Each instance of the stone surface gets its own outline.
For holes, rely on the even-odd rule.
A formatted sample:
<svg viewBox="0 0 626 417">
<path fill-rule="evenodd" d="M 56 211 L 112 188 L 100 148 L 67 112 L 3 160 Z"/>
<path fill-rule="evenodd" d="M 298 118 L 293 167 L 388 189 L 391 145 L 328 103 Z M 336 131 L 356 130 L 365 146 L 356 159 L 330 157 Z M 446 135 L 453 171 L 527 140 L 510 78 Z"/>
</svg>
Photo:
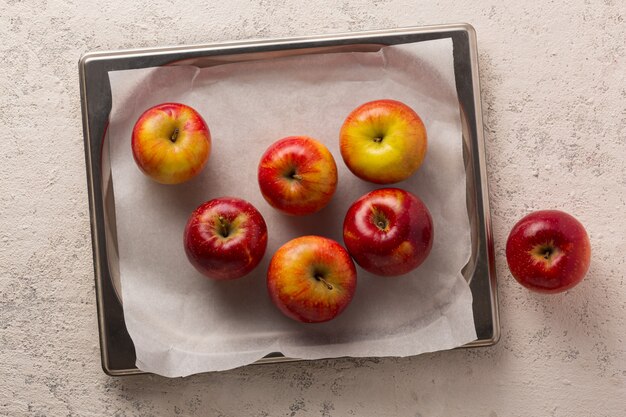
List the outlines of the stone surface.
<svg viewBox="0 0 626 417">
<path fill-rule="evenodd" d="M 371 1 L 237 1 L 223 2 L 154 0 L 148 5 L 124 1 L 0 0 L 0 266 L 0 416 L 347 416 L 618 416 L 626 410 L 626 296 L 625 265 L 626 157 L 626 3 L 619 0 L 553 1 L 539 2 L 375 0 Z M 438 353 L 403 359 L 339 360 L 259 366 L 174 380 L 151 376 L 109 378 L 100 369 L 76 60 L 86 51 L 149 46 L 202 43 L 234 39 L 313 34 L 453 22 L 473 23 L 478 35 L 494 235 L 501 301 L 502 339 L 496 347 Z M 506 266 L 504 247 L 508 231 L 519 217 L 538 208 L 559 208 L 572 213 L 585 224 L 590 234 L 594 259 L 588 276 L 579 287 L 561 296 L 543 296 L 528 292 L 513 281 Z"/>
</svg>

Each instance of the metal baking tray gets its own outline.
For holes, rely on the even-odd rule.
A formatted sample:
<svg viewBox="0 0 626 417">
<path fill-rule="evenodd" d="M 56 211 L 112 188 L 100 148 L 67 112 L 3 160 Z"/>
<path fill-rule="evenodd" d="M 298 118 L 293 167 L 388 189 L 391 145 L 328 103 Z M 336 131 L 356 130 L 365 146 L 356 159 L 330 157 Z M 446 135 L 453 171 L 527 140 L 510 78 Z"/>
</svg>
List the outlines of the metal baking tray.
<svg viewBox="0 0 626 417">
<path fill-rule="evenodd" d="M 108 72 L 112 71 L 169 65 L 192 65 L 203 67 L 243 61 L 262 60 L 295 55 L 358 51 L 374 51 L 382 46 L 448 38 L 452 39 L 456 84 L 462 118 L 464 154 L 467 176 L 467 206 L 470 219 L 472 251 L 471 259 L 462 271 L 472 290 L 474 319 L 478 339 L 463 347 L 489 346 L 496 343 L 500 336 L 495 265 L 489 206 L 475 31 L 469 24 L 456 24 L 291 38 L 241 41 L 201 45 L 86 53 L 79 61 L 80 84 L 87 180 L 88 187 L 97 306 L 102 366 L 105 373 L 114 376 L 143 373 L 135 367 L 135 350 L 125 325 L 119 287 L 119 271 L 115 221 L 115 201 L 107 146 L 103 146 L 107 139 L 107 125 L 112 103 Z M 263 363 L 298 360 L 273 353 L 255 363 Z"/>
</svg>

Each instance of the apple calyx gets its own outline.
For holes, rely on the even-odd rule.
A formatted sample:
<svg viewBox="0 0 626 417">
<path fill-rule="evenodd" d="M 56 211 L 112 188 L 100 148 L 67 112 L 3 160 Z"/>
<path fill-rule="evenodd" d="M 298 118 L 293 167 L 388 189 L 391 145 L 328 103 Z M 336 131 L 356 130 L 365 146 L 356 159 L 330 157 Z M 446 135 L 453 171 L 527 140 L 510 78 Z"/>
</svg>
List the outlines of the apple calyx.
<svg viewBox="0 0 626 417">
<path fill-rule="evenodd" d="M 561 256 L 561 251 L 555 246 L 553 242 L 548 242 L 536 245 L 530 252 L 534 259 L 538 262 L 543 262 L 549 265 L 555 262 Z"/>
<path fill-rule="evenodd" d="M 179 129 L 180 128 L 176 127 L 170 137 L 170 141 L 173 143 L 175 143 L 178 137 L 179 133 Z"/>
</svg>

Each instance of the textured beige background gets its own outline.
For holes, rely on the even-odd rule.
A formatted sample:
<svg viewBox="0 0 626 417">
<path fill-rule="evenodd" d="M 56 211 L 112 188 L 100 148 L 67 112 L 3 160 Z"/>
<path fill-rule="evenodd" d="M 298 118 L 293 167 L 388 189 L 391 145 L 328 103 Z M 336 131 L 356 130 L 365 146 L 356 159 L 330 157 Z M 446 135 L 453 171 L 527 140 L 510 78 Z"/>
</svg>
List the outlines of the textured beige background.
<svg viewBox="0 0 626 417">
<path fill-rule="evenodd" d="M 516 1 L 427 1 L 405 0 L 351 1 L 153 1 L 148 6 L 120 0 L 105 2 L 38 0 L 0 0 L 0 373 L 0 416 L 347 416 L 619 416 L 626 410 L 626 284 L 625 280 L 626 140 L 626 4 L 622 0 L 529 2 Z M 473 23 L 478 33 L 494 233 L 501 294 L 502 340 L 493 348 L 436 353 L 407 359 L 339 360 L 255 367 L 176 380 L 147 376 L 113 379 L 100 371 L 77 72 L 77 57 L 90 50 L 198 43 L 244 38 L 312 34 L 461 21 Z M 594 252 L 589 278 L 571 292 L 556 297 L 530 294 L 512 281 L 503 253 L 508 230 L 521 215 L 538 208 L 561 208 L 574 214 L 588 227 Z"/>
</svg>

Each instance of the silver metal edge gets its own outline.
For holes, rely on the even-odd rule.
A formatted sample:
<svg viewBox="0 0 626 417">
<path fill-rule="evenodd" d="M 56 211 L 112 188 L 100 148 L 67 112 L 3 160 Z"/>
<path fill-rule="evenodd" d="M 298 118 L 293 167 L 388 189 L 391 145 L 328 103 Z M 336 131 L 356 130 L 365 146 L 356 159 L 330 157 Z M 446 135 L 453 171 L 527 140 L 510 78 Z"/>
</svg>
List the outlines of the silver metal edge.
<svg viewBox="0 0 626 417">
<path fill-rule="evenodd" d="M 85 68 L 88 61 L 83 54 L 78 63 L 79 71 L 79 80 L 84 140 L 85 144 L 86 172 L 88 191 L 90 221 L 94 275 L 95 280 L 96 306 L 98 318 L 98 328 L 101 362 L 101 366 L 104 373 L 110 376 L 125 376 L 147 374 L 147 373 L 136 368 L 122 369 L 116 370 L 109 368 L 109 358 L 107 346 L 107 337 L 105 329 L 105 317 L 102 282 L 103 279 L 100 259 L 99 230 L 96 226 L 97 220 L 97 216 L 95 206 L 95 196 L 93 172 L 93 163 L 90 152 L 92 143 L 89 131 L 90 126 L 88 117 L 87 108 L 85 72 Z"/>
<path fill-rule="evenodd" d="M 490 207 L 484 132 L 482 110 L 479 71 L 478 58 L 477 37 L 476 32 L 473 26 L 469 24 L 462 24 L 463 29 L 468 35 L 472 76 L 472 83 L 475 111 L 477 143 L 478 149 L 478 163 L 480 170 L 482 193 L 482 199 L 485 231 L 488 265 L 488 271 L 490 283 L 492 311 L 493 333 L 491 338 L 472 342 L 464 346 L 471 347 L 475 347 L 490 346 L 496 344 L 499 340 L 501 335 L 498 298 L 497 277 L 495 263 L 494 243 L 493 238 Z"/>
<path fill-rule="evenodd" d="M 468 33 L 472 74 L 472 84 L 476 114 L 479 164 L 481 176 L 483 210 L 485 219 L 485 233 L 487 241 L 489 275 L 491 291 L 492 316 L 494 329 L 492 338 L 474 341 L 460 347 L 470 347 L 489 346 L 497 343 L 500 337 L 500 330 L 497 287 L 490 214 L 483 127 L 478 68 L 476 33 L 472 25 L 465 23 L 437 25 L 380 30 L 376 30 L 296 37 L 243 40 L 184 46 L 127 49 L 118 51 L 108 51 L 90 52 L 82 55 L 79 60 L 79 74 L 81 101 L 87 170 L 87 178 L 92 236 L 92 248 L 94 259 L 94 270 L 96 277 L 96 293 L 101 354 L 103 371 L 109 376 L 118 376 L 146 374 L 138 369 L 112 370 L 108 368 L 108 351 L 102 347 L 106 345 L 106 340 L 102 294 L 102 273 L 99 260 L 98 230 L 94 226 L 96 221 L 95 202 L 92 169 L 92 160 L 89 150 L 91 146 L 86 98 L 85 67 L 92 60 L 166 54 L 174 52 L 187 53 L 234 49 L 243 46 L 258 46 L 287 45 L 307 41 L 365 39 L 372 37 L 393 35 L 397 36 L 421 33 L 435 33 L 457 31 L 462 31 Z M 304 361 L 304 359 L 281 357 L 271 357 L 257 360 L 252 364 Z"/>
<path fill-rule="evenodd" d="M 106 51 L 90 52 L 81 56 L 79 64 L 82 68 L 91 60 L 104 58 L 111 59 L 127 57 L 134 57 L 149 56 L 179 52 L 183 53 L 204 52 L 218 49 L 222 51 L 241 47 L 283 45 L 294 44 L 309 41 L 325 41 L 373 38 L 379 36 L 386 36 L 393 35 L 397 36 L 428 32 L 433 33 L 467 30 L 468 24 L 451 24 L 449 25 L 437 25 L 379 30 L 373 30 L 358 32 L 343 32 L 334 34 L 314 35 L 295 37 L 242 40 L 182 46 L 157 47 L 128 49 L 116 51 Z"/>
<path fill-rule="evenodd" d="M 86 178 L 87 182 L 92 246 L 92 254 L 94 258 L 93 264 L 95 279 L 96 305 L 98 320 L 98 328 L 102 370 L 108 375 L 113 376 L 120 374 L 114 370 L 109 369 L 108 364 L 109 363 L 108 350 L 106 347 L 106 341 L 104 305 L 102 297 L 102 272 L 100 266 L 99 244 L 98 243 L 99 231 L 96 225 L 97 219 L 95 207 L 95 197 L 93 172 L 92 168 L 93 164 L 91 156 L 91 136 L 89 132 L 89 122 L 87 108 L 85 72 L 86 62 L 83 55 L 78 62 L 81 105 L 81 110 L 83 122 L 84 148 L 86 164 Z M 125 374 L 132 370 L 121 371 Z"/>
</svg>

